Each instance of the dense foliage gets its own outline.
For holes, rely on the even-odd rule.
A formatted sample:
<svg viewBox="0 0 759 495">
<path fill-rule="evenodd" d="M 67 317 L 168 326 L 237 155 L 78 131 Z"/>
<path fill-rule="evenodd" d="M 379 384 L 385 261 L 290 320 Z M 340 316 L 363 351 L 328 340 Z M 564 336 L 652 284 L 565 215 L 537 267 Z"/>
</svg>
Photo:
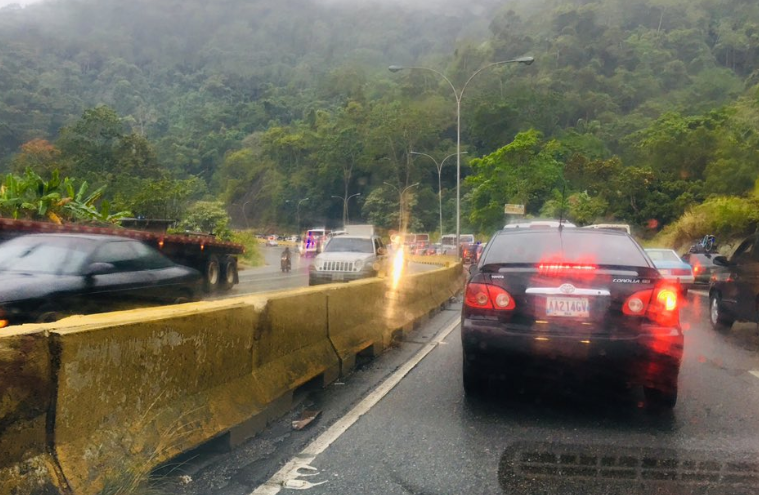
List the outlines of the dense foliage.
<svg viewBox="0 0 759 495">
<path fill-rule="evenodd" d="M 759 3 L 746 0 L 556 0 L 455 2 L 443 0 L 427 11 L 395 2 L 244 1 L 62 0 L 0 11 L 0 162 L 7 171 L 31 169 L 45 178 L 57 169 L 106 189 L 115 207 L 146 216 L 180 217 L 193 200 L 221 200 L 237 226 L 262 227 L 340 223 L 345 197 L 362 193 L 348 203 L 350 220 L 366 220 L 388 228 L 398 225 L 398 201 L 403 200 L 411 229 L 437 230 L 437 172 L 432 161 L 411 151 L 427 153 L 440 160 L 455 150 L 455 102 L 448 84 L 430 71 L 387 72 L 390 63 L 430 67 L 444 72 L 459 89 L 473 72 L 486 64 L 531 53 L 537 60 L 532 66 L 509 65 L 486 70 L 470 83 L 463 99 L 464 187 L 465 228 L 487 233 L 503 223 L 503 203 L 524 203 L 531 215 L 565 215 L 582 224 L 602 219 L 624 220 L 654 231 L 678 218 L 691 207 L 716 196 L 748 196 L 759 173 Z M 455 167 L 450 159 L 442 171 L 445 229 L 454 227 Z M 404 196 L 398 193 L 418 181 Z"/>
</svg>

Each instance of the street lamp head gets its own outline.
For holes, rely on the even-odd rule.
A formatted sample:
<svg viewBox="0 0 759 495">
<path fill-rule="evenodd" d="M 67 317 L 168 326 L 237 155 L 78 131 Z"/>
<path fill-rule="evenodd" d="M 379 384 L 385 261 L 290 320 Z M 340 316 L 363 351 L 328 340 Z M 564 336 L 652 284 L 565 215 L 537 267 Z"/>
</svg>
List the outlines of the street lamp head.
<svg viewBox="0 0 759 495">
<path fill-rule="evenodd" d="M 392 65 L 388 67 L 388 70 L 394 73 L 396 73 L 404 69 L 404 67 L 402 66 L 396 65 Z"/>
<path fill-rule="evenodd" d="M 534 57 L 530 56 L 523 56 L 525 57 L 520 57 L 513 60 L 515 62 L 519 63 L 530 66 L 535 61 Z"/>
</svg>

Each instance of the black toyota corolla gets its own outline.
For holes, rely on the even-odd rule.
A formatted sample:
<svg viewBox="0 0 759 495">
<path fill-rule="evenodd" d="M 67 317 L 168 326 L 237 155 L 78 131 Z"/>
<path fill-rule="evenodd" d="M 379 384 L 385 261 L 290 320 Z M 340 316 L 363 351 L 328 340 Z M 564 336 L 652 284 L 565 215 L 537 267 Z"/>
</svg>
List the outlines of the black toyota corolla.
<svg viewBox="0 0 759 495">
<path fill-rule="evenodd" d="M 66 315 L 102 312 L 133 307 L 146 304 L 186 302 L 197 298 L 202 278 L 196 270 L 175 264 L 156 250 L 138 241 L 113 236 L 68 234 L 41 234 L 22 236 L 0 244 L 0 328 L 21 323 L 54 321 Z"/>
<path fill-rule="evenodd" d="M 677 381 L 683 350 L 683 335 L 680 327 L 678 289 L 664 281 L 643 249 L 628 234 L 620 232 L 564 228 L 547 230 L 504 230 L 497 233 L 488 244 L 467 285 L 462 313 L 463 378 L 466 394 L 482 393 L 492 374 L 514 377 L 532 368 L 555 371 L 593 370 L 606 375 L 620 375 L 629 383 L 643 386 L 647 401 L 651 405 L 670 408 L 677 402 Z"/>
</svg>

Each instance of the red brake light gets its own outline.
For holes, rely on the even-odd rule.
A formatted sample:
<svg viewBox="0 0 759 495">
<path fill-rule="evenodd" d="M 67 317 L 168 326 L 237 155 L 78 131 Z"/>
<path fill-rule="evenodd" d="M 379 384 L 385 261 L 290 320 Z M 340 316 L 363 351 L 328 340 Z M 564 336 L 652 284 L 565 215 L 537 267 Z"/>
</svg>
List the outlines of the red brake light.
<svg viewBox="0 0 759 495">
<path fill-rule="evenodd" d="M 648 319 L 658 324 L 666 326 L 673 326 L 678 324 L 679 320 L 679 303 L 678 296 L 679 292 L 677 288 L 670 285 L 659 285 L 656 288 L 638 292 L 629 297 L 624 304 L 622 310 L 625 315 L 636 316 L 641 316 L 645 315 Z"/>
<path fill-rule="evenodd" d="M 698 265 L 694 266 L 693 269 L 694 273 L 698 273 L 701 269 L 702 268 Z"/>
<path fill-rule="evenodd" d="M 592 273 L 598 268 L 594 265 L 578 264 L 552 263 L 544 263 L 537 266 L 539 275 L 552 276 L 557 276 L 569 273 Z"/>
<path fill-rule="evenodd" d="M 465 302 L 467 307 L 481 309 L 492 309 L 505 311 L 509 311 L 515 309 L 515 303 L 513 297 L 505 290 L 499 287 L 493 285 L 477 283 L 469 283 L 466 289 Z"/>
</svg>

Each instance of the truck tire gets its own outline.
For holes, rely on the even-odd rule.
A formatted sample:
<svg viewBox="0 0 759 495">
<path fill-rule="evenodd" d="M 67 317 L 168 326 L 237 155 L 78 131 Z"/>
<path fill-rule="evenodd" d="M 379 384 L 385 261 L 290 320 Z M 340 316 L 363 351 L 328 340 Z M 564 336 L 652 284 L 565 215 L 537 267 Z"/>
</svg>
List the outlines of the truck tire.
<svg viewBox="0 0 759 495">
<path fill-rule="evenodd" d="M 204 291 L 207 293 L 211 293 L 219 288 L 221 280 L 221 267 L 219 262 L 219 258 L 215 255 L 211 255 L 206 262 L 203 270 L 204 286 Z"/>
<path fill-rule="evenodd" d="M 224 291 L 231 290 L 238 279 L 237 265 L 236 261 L 233 257 L 227 256 L 222 259 L 221 274 L 219 289 Z"/>
</svg>

